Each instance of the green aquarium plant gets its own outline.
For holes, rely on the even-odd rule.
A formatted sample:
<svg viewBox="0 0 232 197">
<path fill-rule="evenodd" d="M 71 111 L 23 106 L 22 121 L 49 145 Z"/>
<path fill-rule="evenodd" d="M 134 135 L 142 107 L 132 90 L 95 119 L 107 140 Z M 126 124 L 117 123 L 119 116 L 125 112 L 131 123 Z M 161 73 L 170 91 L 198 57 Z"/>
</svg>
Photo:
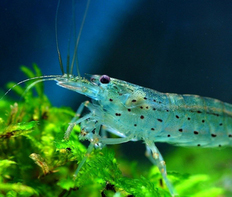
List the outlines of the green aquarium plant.
<svg viewBox="0 0 232 197">
<path fill-rule="evenodd" d="M 68 107 L 54 107 L 44 93 L 43 87 L 43 83 L 36 84 L 33 88 L 29 89 L 31 82 L 27 81 L 24 86 L 8 83 L 8 89 L 14 86 L 13 91 L 23 98 L 14 100 L 6 96 L 0 100 L 0 186 L 0 196 L 14 197 L 23 196 L 57 196 L 62 197 L 62 196 L 123 197 L 129 196 L 142 197 L 168 197 L 170 195 L 165 185 L 162 181 L 161 176 L 156 166 L 151 166 L 144 167 L 142 161 L 131 161 L 122 156 L 116 159 L 115 154 L 119 155 L 123 155 L 122 150 L 113 146 L 106 147 L 92 151 L 87 157 L 89 157 L 74 180 L 73 175 L 79 163 L 86 155 L 86 147 L 79 141 L 78 136 L 80 130 L 80 126 L 75 126 L 69 140 L 64 140 L 63 136 L 71 119 L 76 113 Z M 180 196 L 207 197 L 219 197 L 231 195 L 231 177 L 231 169 L 232 164 L 230 151 L 225 149 L 204 160 L 205 156 L 212 154 L 212 150 L 188 149 L 180 148 L 165 156 L 167 161 L 168 169 L 175 169 L 175 172 L 169 172 L 169 177 Z M 30 78 L 42 75 L 40 69 L 34 64 L 32 70 L 24 66 L 20 69 Z"/>
</svg>

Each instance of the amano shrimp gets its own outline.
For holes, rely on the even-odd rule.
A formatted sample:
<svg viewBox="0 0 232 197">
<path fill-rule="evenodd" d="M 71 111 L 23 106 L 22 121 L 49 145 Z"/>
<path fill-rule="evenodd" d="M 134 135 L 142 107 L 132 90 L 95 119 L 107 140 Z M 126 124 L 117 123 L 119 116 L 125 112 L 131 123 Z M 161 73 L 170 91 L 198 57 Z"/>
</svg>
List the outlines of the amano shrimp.
<svg viewBox="0 0 232 197">
<path fill-rule="evenodd" d="M 146 143 L 147 155 L 153 164 L 157 165 L 171 193 L 174 197 L 175 192 L 167 177 L 166 165 L 161 154 L 155 145 L 155 142 L 166 142 L 177 145 L 184 146 L 217 147 L 232 145 L 232 105 L 218 100 L 194 95 L 182 95 L 166 93 L 162 93 L 148 88 L 143 87 L 120 80 L 112 78 L 106 75 L 93 75 L 89 80 L 78 77 L 64 77 L 56 78 L 57 84 L 62 87 L 75 91 L 93 99 L 93 103 L 87 102 L 83 103 L 78 110 L 78 115 L 80 115 L 84 107 L 88 108 L 90 112 L 79 119 L 74 118 L 66 132 L 66 138 L 68 138 L 72 128 L 75 124 L 79 124 L 85 132 L 81 138 L 91 141 L 88 151 L 92 150 L 94 144 L 118 144 L 127 142 L 131 140 L 142 140 Z M 104 138 L 99 135 L 101 125 L 106 128 L 106 130 L 115 134 L 122 138 Z M 76 174 L 82 166 L 79 165 Z"/>
<path fill-rule="evenodd" d="M 78 124 L 80 124 L 82 131 L 80 135 L 81 139 L 89 140 L 90 144 L 88 148 L 87 153 L 91 152 L 95 145 L 100 146 L 124 143 L 133 140 L 144 140 L 146 147 L 146 154 L 153 164 L 157 165 L 168 188 L 172 196 L 177 195 L 171 183 L 168 179 L 165 161 L 154 143 L 159 142 L 165 142 L 181 146 L 216 147 L 232 145 L 232 105 L 215 99 L 193 95 L 182 95 L 166 93 L 162 93 L 157 91 L 104 75 L 91 75 L 89 79 L 78 76 L 74 77 L 72 70 L 76 57 L 76 53 L 80 37 L 79 33 L 71 69 L 61 76 L 46 76 L 50 79 L 42 79 L 42 81 L 51 80 L 55 80 L 59 86 L 76 92 L 84 95 L 92 99 L 92 102 L 87 101 L 81 104 L 77 111 L 77 116 L 71 121 L 64 137 L 68 139 L 73 127 Z M 101 135 L 101 129 L 116 135 L 120 138 L 106 138 Z M 79 164 L 75 174 L 76 175 L 84 164 L 86 156 Z M 83 109 L 88 108 L 89 112 L 82 116 Z M 60 60 L 61 70 L 63 70 L 61 59 Z M 60 58 L 59 48 L 58 53 Z"/>
<path fill-rule="evenodd" d="M 68 139 L 74 125 L 80 124 L 82 131 L 80 135 L 80 139 L 90 140 L 90 144 L 86 153 L 91 153 L 95 145 L 100 146 L 112 144 L 121 144 L 129 141 L 144 140 L 146 147 L 146 155 L 153 164 L 157 165 L 168 188 L 172 196 L 177 196 L 174 188 L 168 179 L 165 161 L 155 144 L 157 142 L 165 142 L 181 146 L 213 147 L 232 146 L 232 105 L 215 99 L 186 94 L 182 95 L 166 93 L 162 93 L 157 91 L 104 75 L 96 75 L 88 76 L 89 80 L 80 76 L 74 77 L 70 71 L 66 71 L 69 73 L 55 79 L 58 85 L 62 87 L 82 94 L 92 99 L 92 102 L 87 101 L 81 104 L 77 111 L 77 116 L 73 118 L 65 134 L 65 138 Z M 106 138 L 100 134 L 102 129 L 118 136 L 120 138 Z M 86 156 L 79 164 L 75 174 L 77 174 L 87 158 Z M 83 108 L 88 108 L 90 112 L 82 116 Z"/>
</svg>

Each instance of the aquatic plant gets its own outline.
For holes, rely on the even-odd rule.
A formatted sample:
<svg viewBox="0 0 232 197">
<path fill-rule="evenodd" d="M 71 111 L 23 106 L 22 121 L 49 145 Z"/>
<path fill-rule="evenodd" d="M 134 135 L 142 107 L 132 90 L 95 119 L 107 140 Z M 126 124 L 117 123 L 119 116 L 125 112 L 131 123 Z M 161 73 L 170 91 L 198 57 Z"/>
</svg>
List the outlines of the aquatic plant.
<svg viewBox="0 0 232 197">
<path fill-rule="evenodd" d="M 142 161 L 131 161 L 116 155 L 123 155 L 122 150 L 116 146 L 110 146 L 95 150 L 89 155 L 87 161 L 82 168 L 74 180 L 73 175 L 79 162 L 85 156 L 86 148 L 78 138 L 80 130 L 79 126 L 75 126 L 69 140 L 62 139 L 70 121 L 75 114 L 73 110 L 68 107 L 54 107 L 44 93 L 43 87 L 43 83 L 39 83 L 25 93 L 25 89 L 32 83 L 28 81 L 24 87 L 20 85 L 13 88 L 14 92 L 24 98 L 16 100 L 12 99 L 7 96 L 0 100 L 0 185 L 0 196 L 14 197 L 19 196 L 102 196 L 112 197 L 129 196 L 143 197 L 146 196 L 160 196 L 165 197 L 170 195 L 166 187 L 156 166 L 143 166 Z M 209 149 L 201 149 L 197 148 L 191 149 L 179 148 L 165 156 L 168 164 L 168 169 L 176 169 L 176 172 L 169 172 L 169 177 L 180 196 L 206 197 L 229 196 L 231 193 L 231 160 L 230 151 L 225 149 L 217 153 Z M 40 69 L 33 63 L 33 71 L 22 65 L 21 70 L 30 78 L 42 75 Z M 14 83 L 8 83 L 8 89 L 16 84 Z"/>
</svg>

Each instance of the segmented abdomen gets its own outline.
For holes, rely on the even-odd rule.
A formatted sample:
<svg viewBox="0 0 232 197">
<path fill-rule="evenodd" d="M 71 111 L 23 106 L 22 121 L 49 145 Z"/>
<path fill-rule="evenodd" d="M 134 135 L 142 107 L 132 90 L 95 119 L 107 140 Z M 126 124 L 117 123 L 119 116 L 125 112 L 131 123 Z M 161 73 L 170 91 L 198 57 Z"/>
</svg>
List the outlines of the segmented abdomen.
<svg viewBox="0 0 232 197">
<path fill-rule="evenodd" d="M 156 137 L 156 141 L 163 141 L 185 146 L 193 146 L 214 147 L 228 145 L 232 145 L 232 105 L 222 102 L 218 100 L 194 95 L 163 94 L 162 98 L 159 102 L 160 107 L 158 107 L 156 115 L 160 115 L 160 119 L 162 120 L 162 128 Z"/>
</svg>

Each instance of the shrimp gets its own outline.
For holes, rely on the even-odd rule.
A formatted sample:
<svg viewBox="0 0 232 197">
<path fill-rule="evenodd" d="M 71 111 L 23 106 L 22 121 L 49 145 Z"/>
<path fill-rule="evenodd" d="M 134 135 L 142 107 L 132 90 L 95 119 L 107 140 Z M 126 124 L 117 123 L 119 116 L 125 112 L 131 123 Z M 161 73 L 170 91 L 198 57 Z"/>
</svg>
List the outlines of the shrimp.
<svg viewBox="0 0 232 197">
<path fill-rule="evenodd" d="M 60 87 L 74 91 L 92 99 L 92 102 L 87 101 L 82 103 L 78 109 L 76 115 L 69 124 L 65 134 L 65 139 L 68 139 L 75 125 L 80 124 L 82 130 L 80 136 L 80 140 L 88 140 L 90 144 L 87 150 L 87 154 L 91 152 L 95 146 L 100 147 L 105 145 L 125 143 L 131 141 L 144 140 L 146 147 L 146 155 L 153 164 L 157 165 L 168 188 L 172 196 L 178 195 L 167 177 L 166 164 L 161 154 L 155 144 L 157 142 L 165 142 L 181 146 L 215 147 L 228 146 L 232 146 L 232 105 L 215 99 L 193 95 L 182 95 L 167 93 L 162 93 L 157 91 L 104 75 L 89 75 L 85 78 L 81 76 L 78 69 L 78 77 L 73 75 L 74 62 L 78 59 L 76 55 L 81 33 L 86 16 L 90 0 L 88 0 L 84 16 L 76 43 L 73 57 L 70 69 L 68 67 L 65 75 L 57 41 L 57 48 L 61 70 L 63 74 L 62 76 L 44 76 L 44 78 L 32 84 L 29 88 L 33 86 L 37 82 L 49 80 L 55 80 Z M 76 176 L 87 159 L 87 155 L 79 164 L 74 176 Z M 104 132 L 112 133 L 120 138 L 106 138 Z M 82 115 L 85 108 L 89 109 L 89 113 Z"/>
<path fill-rule="evenodd" d="M 166 93 L 162 93 L 157 91 L 104 75 L 92 75 L 85 78 L 80 76 L 79 71 L 77 77 L 73 76 L 72 70 L 60 77 L 55 78 L 57 85 L 84 95 L 92 99 L 92 102 L 87 101 L 81 104 L 77 111 L 77 114 L 70 123 L 68 128 L 65 134 L 65 138 L 68 139 L 72 130 L 75 125 L 80 124 L 82 131 L 79 139 L 91 141 L 86 154 L 91 152 L 95 146 L 100 147 L 105 145 L 125 143 L 131 141 L 143 140 L 146 145 L 146 155 L 153 164 L 157 165 L 168 188 L 172 196 L 178 195 L 167 176 L 166 164 L 161 154 L 155 144 L 155 142 L 165 142 L 181 146 L 215 147 L 228 146 L 232 146 L 232 105 L 215 99 L 193 95 L 182 95 Z M 84 164 L 87 158 L 86 156 L 79 164 L 74 176 L 76 176 L 81 168 Z M 115 134 L 118 138 L 105 138 L 105 131 Z M 90 112 L 82 116 L 84 108 L 88 109 Z M 80 34 L 79 34 L 76 45 L 75 51 L 77 50 Z M 82 22 L 81 29 L 84 27 Z M 61 65 L 62 73 L 63 69 Z"/>
<path fill-rule="evenodd" d="M 106 75 L 93 75 L 89 80 L 78 77 L 61 77 L 56 79 L 58 85 L 62 87 L 82 94 L 92 99 L 93 103 L 87 102 L 82 103 L 77 112 L 77 116 L 72 121 L 65 135 L 68 139 L 73 126 L 80 123 L 83 132 L 81 137 L 91 142 L 87 151 L 90 152 L 95 144 L 101 144 L 103 145 L 124 143 L 133 140 L 142 140 L 146 143 L 147 155 L 153 164 L 157 165 L 163 177 L 172 196 L 175 196 L 175 191 L 167 177 L 166 165 L 161 154 L 155 145 L 155 142 L 166 142 L 177 145 L 184 146 L 219 147 L 232 145 L 232 105 L 215 99 L 193 95 L 182 95 L 166 93 L 162 93 L 148 88 L 143 87 L 110 77 Z M 104 126 L 106 130 L 122 138 L 104 138 L 99 134 L 101 126 Z M 91 112 L 79 118 L 85 106 Z M 84 162 L 81 162 L 75 174 L 77 174 Z"/>
</svg>

